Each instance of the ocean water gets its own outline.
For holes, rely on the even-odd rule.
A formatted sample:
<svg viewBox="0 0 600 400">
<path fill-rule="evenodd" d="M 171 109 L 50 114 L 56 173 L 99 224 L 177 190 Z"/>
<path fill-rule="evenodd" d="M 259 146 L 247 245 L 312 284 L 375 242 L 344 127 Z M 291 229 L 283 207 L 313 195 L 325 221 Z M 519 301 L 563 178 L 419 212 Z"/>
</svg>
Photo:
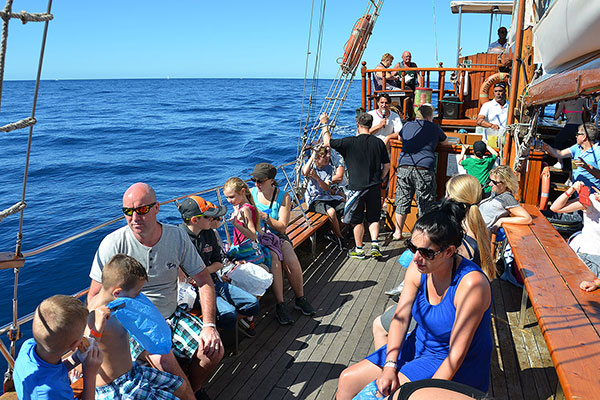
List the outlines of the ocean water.
<svg viewBox="0 0 600 400">
<path fill-rule="evenodd" d="M 106 80 L 42 81 L 36 115 L 38 122 L 34 128 L 23 227 L 23 253 L 38 248 L 122 215 L 120 210 L 123 191 L 132 183 L 143 181 L 152 185 L 161 201 L 221 185 L 231 176 L 248 177 L 256 163 L 266 161 L 278 165 L 295 160 L 300 128 L 303 79 L 159 79 L 153 80 Z M 123 225 L 124 221 L 119 222 L 68 244 L 28 259 L 19 274 L 18 301 L 19 317 L 32 312 L 42 299 L 55 294 L 72 294 L 89 286 L 89 270 L 97 245 L 107 233 Z M 21 199 L 28 129 L 7 133 L 0 133 L 0 209 L 5 209 Z M 35 82 L 11 81 L 4 84 L 0 114 L 1 125 L 29 116 Z M 346 103 L 341 113 L 335 135 L 353 134 L 355 108 L 360 106 L 360 81 L 353 83 Z M 12 270 L 0 270 L 0 326 L 11 321 L 14 274 Z M 0 252 L 14 251 L 19 219 L 17 214 L 0 221 Z M 173 203 L 161 207 L 158 217 L 163 222 L 177 224 L 181 219 Z M 332 81 L 320 80 L 315 109 Z M 24 335 L 30 338 L 30 323 L 23 327 Z M 4 370 L 5 360 L 0 356 L 0 370 Z"/>
</svg>

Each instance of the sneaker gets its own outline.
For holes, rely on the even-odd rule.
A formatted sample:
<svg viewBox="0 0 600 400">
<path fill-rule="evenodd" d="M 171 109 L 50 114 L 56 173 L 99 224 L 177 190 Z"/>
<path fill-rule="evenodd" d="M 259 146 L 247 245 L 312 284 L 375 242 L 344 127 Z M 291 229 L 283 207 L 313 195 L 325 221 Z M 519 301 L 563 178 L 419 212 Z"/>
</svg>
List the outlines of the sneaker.
<svg viewBox="0 0 600 400">
<path fill-rule="evenodd" d="M 238 321 L 238 328 L 240 332 L 246 336 L 251 338 L 256 336 L 255 326 L 254 321 L 248 321 L 248 319 L 244 318 L 243 318 Z"/>
<path fill-rule="evenodd" d="M 325 234 L 324 232 L 324 237 L 329 241 L 333 243 L 335 245 L 337 245 L 337 236 L 330 232 L 326 232 Z"/>
<path fill-rule="evenodd" d="M 397 286 L 385 292 L 386 295 L 390 297 L 392 297 L 398 295 L 402 292 L 404 284 L 404 281 Z"/>
<path fill-rule="evenodd" d="M 295 301 L 294 309 L 301 311 L 303 315 L 310 316 L 315 314 L 313 307 L 312 307 L 304 296 L 298 298 L 296 298 Z"/>
<path fill-rule="evenodd" d="M 379 258 L 383 256 L 379 248 L 379 246 L 373 246 L 370 251 L 370 256 L 375 258 Z"/>
<path fill-rule="evenodd" d="M 365 253 L 363 249 L 359 249 L 355 248 L 349 252 L 349 257 L 351 258 L 360 259 L 362 260 L 366 258 Z"/>
<path fill-rule="evenodd" d="M 289 325 L 293 323 L 291 316 L 284 303 L 279 303 L 277 304 L 276 305 L 275 316 L 278 322 L 282 325 Z"/>
</svg>

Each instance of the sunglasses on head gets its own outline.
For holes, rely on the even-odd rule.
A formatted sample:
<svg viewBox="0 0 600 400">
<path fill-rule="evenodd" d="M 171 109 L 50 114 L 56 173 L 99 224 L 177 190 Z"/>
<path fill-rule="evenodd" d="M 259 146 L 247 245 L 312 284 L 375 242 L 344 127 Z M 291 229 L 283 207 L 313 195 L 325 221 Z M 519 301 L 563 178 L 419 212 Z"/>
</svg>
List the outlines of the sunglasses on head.
<svg viewBox="0 0 600 400">
<path fill-rule="evenodd" d="M 409 238 L 405 242 L 405 244 L 407 248 L 410 252 L 414 254 L 418 251 L 422 257 L 428 260 L 432 260 L 439 254 L 447 248 L 443 248 L 437 251 L 431 250 L 433 249 L 423 248 L 419 248 L 414 245 Z"/>
<path fill-rule="evenodd" d="M 264 183 L 267 179 L 267 178 L 262 179 L 252 178 L 251 177 L 251 181 L 255 183 L 260 183 L 260 184 Z"/>
<path fill-rule="evenodd" d="M 148 213 L 155 204 L 156 206 L 156 202 L 150 204 L 132 208 L 126 207 L 122 207 L 122 210 L 125 216 L 132 216 L 134 212 L 138 214 L 139 215 L 144 215 Z"/>
</svg>

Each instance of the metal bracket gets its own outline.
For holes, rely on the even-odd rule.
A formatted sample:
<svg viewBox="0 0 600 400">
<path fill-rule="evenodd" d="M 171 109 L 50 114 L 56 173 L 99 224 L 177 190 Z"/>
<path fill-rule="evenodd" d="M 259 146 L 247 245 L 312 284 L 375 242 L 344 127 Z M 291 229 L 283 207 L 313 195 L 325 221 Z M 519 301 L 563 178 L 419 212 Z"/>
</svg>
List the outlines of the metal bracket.
<svg viewBox="0 0 600 400">
<path fill-rule="evenodd" d="M 0 270 L 5 269 L 22 268 L 25 262 L 25 258 L 17 256 L 14 252 L 0 252 Z"/>
</svg>

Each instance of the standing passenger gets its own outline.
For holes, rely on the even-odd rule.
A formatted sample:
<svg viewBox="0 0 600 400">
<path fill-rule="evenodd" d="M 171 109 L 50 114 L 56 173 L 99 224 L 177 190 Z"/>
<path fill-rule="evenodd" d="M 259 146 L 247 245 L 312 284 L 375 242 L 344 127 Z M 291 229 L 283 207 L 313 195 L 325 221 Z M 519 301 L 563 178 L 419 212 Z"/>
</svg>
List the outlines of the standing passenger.
<svg viewBox="0 0 600 400">
<path fill-rule="evenodd" d="M 373 124 L 369 131 L 373 135 L 384 141 L 389 153 L 390 145 L 390 140 L 394 139 L 398 139 L 398 135 L 402 127 L 402 122 L 398 114 L 390 110 L 391 100 L 390 96 L 386 93 L 380 93 L 377 98 L 378 109 L 367 112 L 373 117 Z"/>
<path fill-rule="evenodd" d="M 356 247 L 348 254 L 353 258 L 362 259 L 366 257 L 363 245 L 365 211 L 372 242 L 370 256 L 375 257 L 381 257 L 378 239 L 381 204 L 381 185 L 389 170 L 389 158 L 387 150 L 382 141 L 372 136 L 369 131 L 372 125 L 373 117 L 366 112 L 357 117 L 358 135 L 354 137 L 347 137 L 340 139 L 332 139 L 327 127 L 323 133 L 323 143 L 339 152 L 343 156 L 347 166 L 349 178 L 349 188 L 342 222 L 353 225 L 353 230 Z M 321 124 L 327 124 L 329 120 L 328 115 L 324 114 L 320 118 Z"/>
<path fill-rule="evenodd" d="M 406 122 L 400 133 L 400 139 L 402 143 L 402 149 L 399 159 L 398 165 L 396 198 L 395 199 L 396 210 L 395 219 L 396 225 L 393 238 L 398 240 L 402 238 L 402 230 L 407 216 L 410 212 L 412 200 L 415 193 L 420 216 L 424 213 L 435 200 L 436 192 L 435 167 L 435 149 L 439 143 L 444 144 L 448 143 L 446 135 L 433 121 L 433 107 L 429 104 L 424 104 L 418 109 L 423 119 Z"/>
</svg>

